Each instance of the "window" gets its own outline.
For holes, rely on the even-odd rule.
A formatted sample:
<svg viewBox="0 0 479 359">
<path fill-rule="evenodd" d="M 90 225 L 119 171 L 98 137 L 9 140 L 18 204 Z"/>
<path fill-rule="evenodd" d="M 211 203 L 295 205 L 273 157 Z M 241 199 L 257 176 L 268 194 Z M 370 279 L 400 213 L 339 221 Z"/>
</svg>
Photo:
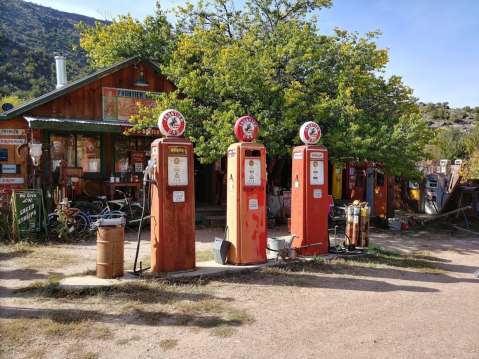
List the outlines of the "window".
<svg viewBox="0 0 479 359">
<path fill-rule="evenodd" d="M 145 158 L 147 163 L 150 155 L 150 150 L 151 144 L 156 138 L 141 137 L 121 136 L 115 136 L 113 143 L 113 148 L 114 168 L 111 170 L 116 173 L 125 172 L 138 172 L 132 164 L 130 156 L 132 151 L 141 151 L 145 152 Z M 145 163 L 140 167 L 144 169 Z"/>
<path fill-rule="evenodd" d="M 103 139 L 103 135 L 87 134 L 63 134 L 51 133 L 49 142 L 52 146 L 50 160 L 50 167 L 53 173 L 59 175 L 60 161 L 64 160 L 67 161 L 69 167 L 82 167 L 85 176 L 92 178 L 104 176 L 104 156 L 102 155 Z"/>
</svg>

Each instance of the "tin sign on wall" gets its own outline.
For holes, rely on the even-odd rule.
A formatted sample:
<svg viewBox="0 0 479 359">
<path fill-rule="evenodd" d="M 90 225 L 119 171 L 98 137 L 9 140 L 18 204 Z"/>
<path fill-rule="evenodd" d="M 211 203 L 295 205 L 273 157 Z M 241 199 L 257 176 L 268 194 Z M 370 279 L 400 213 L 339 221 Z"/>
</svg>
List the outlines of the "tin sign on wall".
<svg viewBox="0 0 479 359">
<path fill-rule="evenodd" d="M 0 161 L 8 161 L 8 149 L 0 148 Z"/>
</svg>

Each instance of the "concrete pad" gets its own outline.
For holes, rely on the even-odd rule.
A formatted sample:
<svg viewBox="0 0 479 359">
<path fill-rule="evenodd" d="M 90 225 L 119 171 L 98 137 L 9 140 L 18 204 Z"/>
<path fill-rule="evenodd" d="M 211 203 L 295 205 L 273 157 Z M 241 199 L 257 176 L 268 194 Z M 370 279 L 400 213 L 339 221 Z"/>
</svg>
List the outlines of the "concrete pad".
<svg viewBox="0 0 479 359">
<path fill-rule="evenodd" d="M 221 275 L 231 273 L 239 273 L 246 270 L 278 265 L 282 263 L 286 263 L 291 261 L 284 261 L 280 259 L 278 262 L 275 261 L 276 255 L 268 255 L 268 259 L 266 263 L 250 265 L 233 265 L 229 264 L 223 265 L 212 261 L 198 262 L 196 265 L 196 270 L 167 273 L 168 274 L 156 276 L 158 278 L 172 278 L 189 277 L 210 276 Z M 104 279 L 91 275 L 70 277 L 61 280 L 59 284 L 60 288 L 76 290 L 77 289 L 104 287 L 119 285 L 139 278 L 129 271 L 125 271 L 124 276 L 113 279 Z M 326 260 L 334 259 L 336 255 L 330 254 L 320 255 Z M 309 261 L 312 257 L 298 259 Z"/>
</svg>

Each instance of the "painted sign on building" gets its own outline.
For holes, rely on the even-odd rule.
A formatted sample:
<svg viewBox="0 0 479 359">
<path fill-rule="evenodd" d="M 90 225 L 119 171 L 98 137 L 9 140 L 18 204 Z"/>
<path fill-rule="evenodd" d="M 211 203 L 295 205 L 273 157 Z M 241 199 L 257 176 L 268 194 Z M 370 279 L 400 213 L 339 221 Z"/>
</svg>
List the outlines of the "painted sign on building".
<svg viewBox="0 0 479 359">
<path fill-rule="evenodd" d="M 113 121 L 128 122 L 132 115 L 137 115 L 139 112 L 138 103 L 147 108 L 157 108 L 156 102 L 148 93 L 150 92 L 125 89 L 111 88 L 102 88 L 103 104 L 103 121 Z"/>
</svg>

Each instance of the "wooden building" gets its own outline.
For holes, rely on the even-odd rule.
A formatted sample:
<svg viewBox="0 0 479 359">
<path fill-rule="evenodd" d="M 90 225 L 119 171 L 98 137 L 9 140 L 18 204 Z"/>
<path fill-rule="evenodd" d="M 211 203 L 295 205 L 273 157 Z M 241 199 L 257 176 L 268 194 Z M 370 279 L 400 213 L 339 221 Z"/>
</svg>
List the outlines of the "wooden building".
<svg viewBox="0 0 479 359">
<path fill-rule="evenodd" d="M 147 106 L 157 106 L 147 93 L 173 92 L 177 87 L 162 75 L 158 66 L 152 61 L 135 57 L 123 61 L 71 83 L 59 83 L 54 91 L 0 114 L 0 203 L 4 209 L 8 202 L 8 196 L 14 188 L 43 188 L 45 198 L 51 198 L 51 191 L 62 182 L 59 174 L 78 181 L 75 187 L 69 188 L 69 197 L 78 196 L 94 197 L 106 193 L 105 184 L 112 177 L 128 177 L 123 182 L 129 182 L 134 174 L 141 183 L 142 172 L 148 160 L 151 142 L 162 135 L 157 128 L 153 128 L 150 136 L 143 131 L 125 136 L 125 131 L 133 125 L 128 122 L 130 116 L 136 113 L 138 101 Z M 197 200 L 211 203 L 213 199 L 213 179 L 216 175 L 212 165 L 202 166 L 198 164 L 195 168 L 198 176 L 197 183 L 202 189 L 198 193 Z M 29 148 L 21 148 L 21 157 L 17 155 L 18 146 L 31 143 L 42 143 L 46 144 L 38 166 L 33 166 L 29 153 Z M 65 162 L 61 161 L 66 161 L 68 167 L 65 175 Z M 59 75 L 57 61 L 57 80 Z M 135 197 L 139 198 L 139 193 L 135 193 Z"/>
</svg>

